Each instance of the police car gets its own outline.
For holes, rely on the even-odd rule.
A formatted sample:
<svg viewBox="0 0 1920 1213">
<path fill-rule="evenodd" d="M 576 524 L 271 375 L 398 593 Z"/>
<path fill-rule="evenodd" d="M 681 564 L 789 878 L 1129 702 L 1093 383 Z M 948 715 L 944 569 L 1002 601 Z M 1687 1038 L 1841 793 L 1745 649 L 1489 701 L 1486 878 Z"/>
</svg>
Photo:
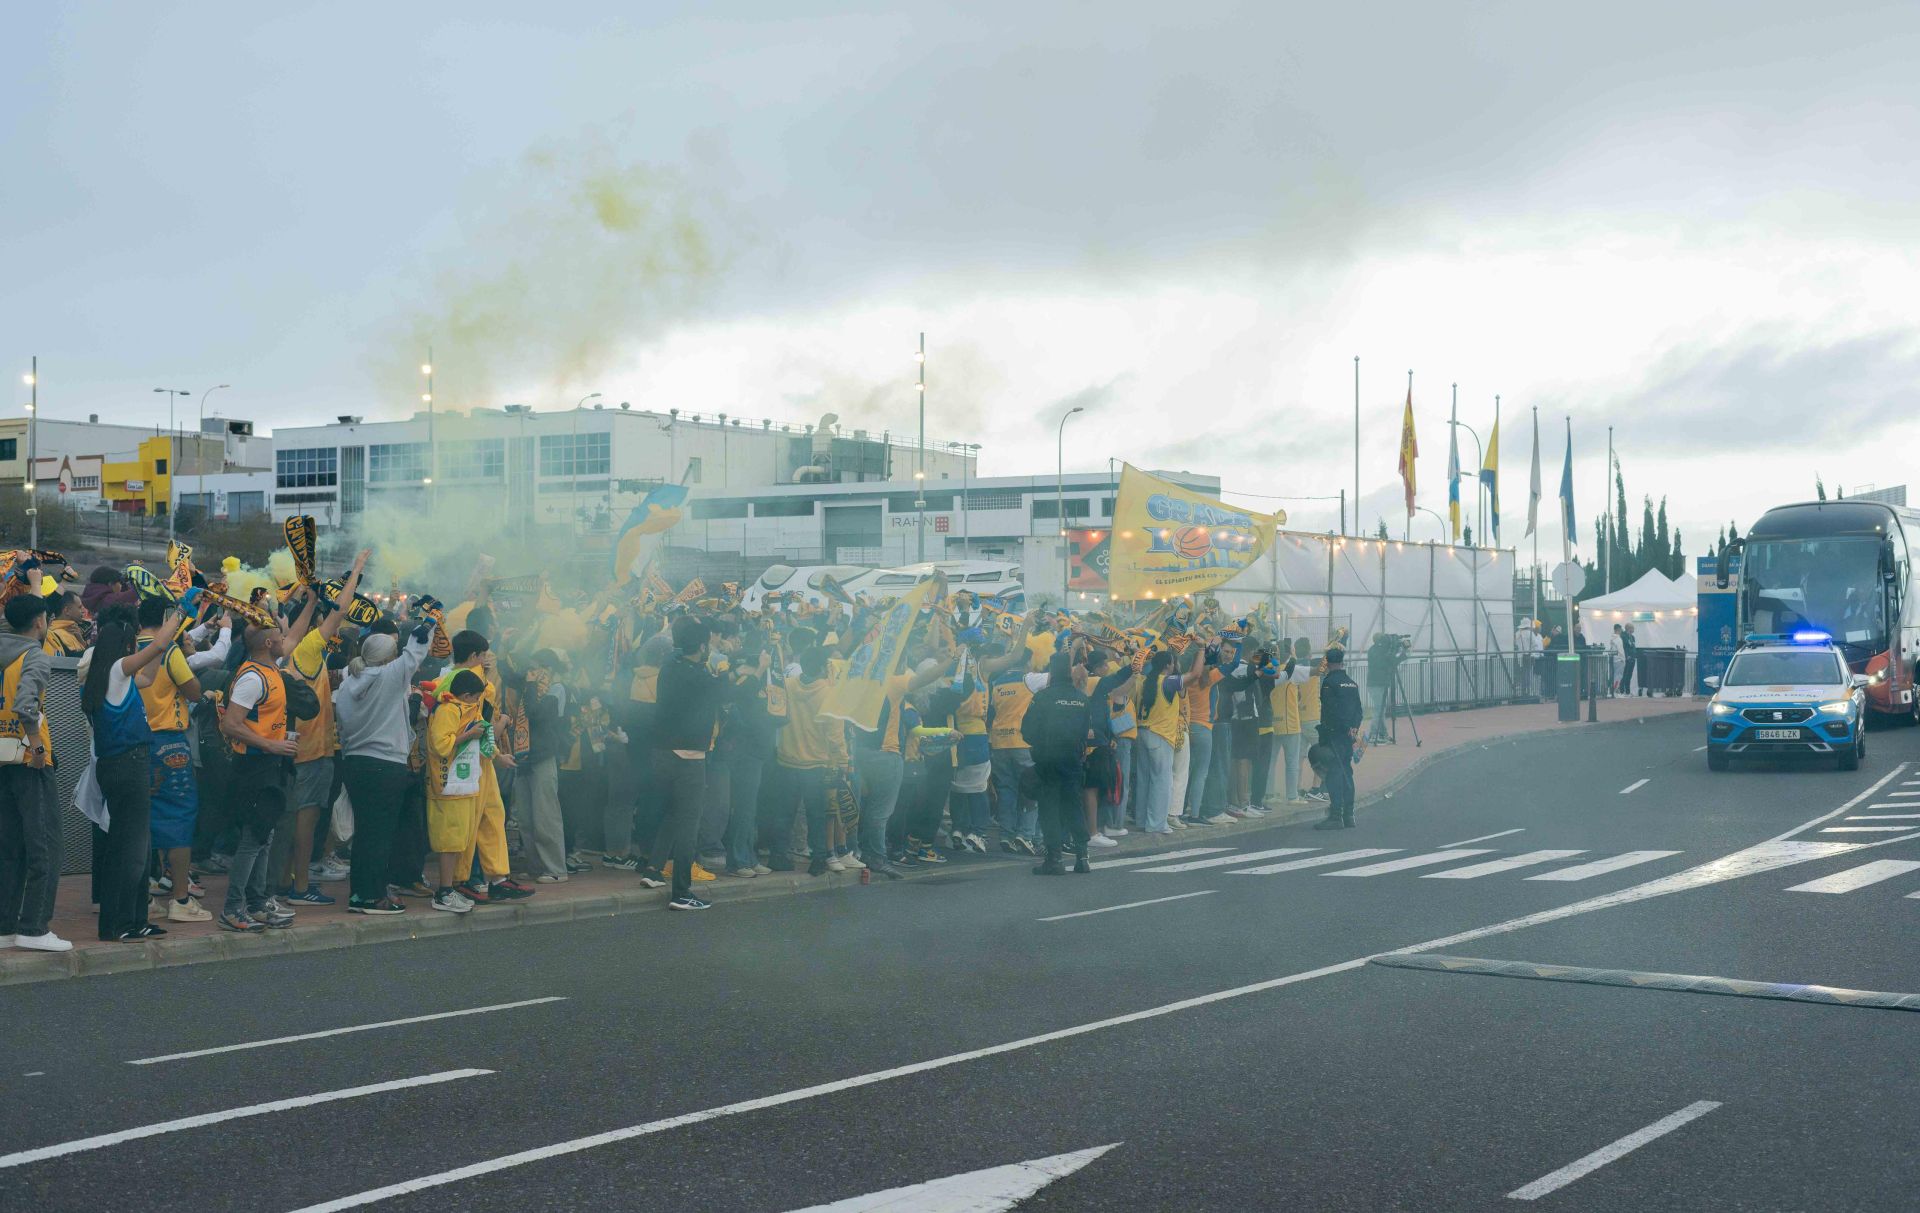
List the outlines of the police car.
<svg viewBox="0 0 1920 1213">
<path fill-rule="evenodd" d="M 1833 756 L 1840 770 L 1856 770 L 1865 755 L 1865 675 L 1851 674 L 1841 651 L 1828 633 L 1805 631 L 1782 635 L 1750 635 L 1734 654 L 1723 676 L 1705 680 L 1716 691 L 1710 703 L 1707 744 L 1708 766 L 1715 771 L 1726 770 L 1734 757 Z"/>
</svg>

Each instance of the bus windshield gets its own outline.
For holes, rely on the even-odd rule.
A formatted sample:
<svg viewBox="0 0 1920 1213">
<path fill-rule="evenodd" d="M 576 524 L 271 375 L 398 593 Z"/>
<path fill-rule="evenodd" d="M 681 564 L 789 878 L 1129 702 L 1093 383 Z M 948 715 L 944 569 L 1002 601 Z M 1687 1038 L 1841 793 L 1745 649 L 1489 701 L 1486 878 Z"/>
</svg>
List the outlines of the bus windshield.
<svg viewBox="0 0 1920 1213">
<path fill-rule="evenodd" d="M 1824 630 L 1857 656 L 1877 654 L 1887 648 L 1885 601 L 1880 575 L 1880 539 L 1866 536 L 1785 540 L 1749 540 L 1745 548 L 1742 576 L 1748 605 L 1746 626 L 1755 633 L 1787 633 L 1807 629 Z"/>
</svg>

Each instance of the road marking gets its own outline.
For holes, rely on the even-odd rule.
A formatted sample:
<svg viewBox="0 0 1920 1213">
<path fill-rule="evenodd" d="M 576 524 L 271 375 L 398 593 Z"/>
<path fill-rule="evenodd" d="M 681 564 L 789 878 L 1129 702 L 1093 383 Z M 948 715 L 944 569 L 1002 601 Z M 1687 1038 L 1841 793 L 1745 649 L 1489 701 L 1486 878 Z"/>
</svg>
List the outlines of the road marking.
<svg viewBox="0 0 1920 1213">
<path fill-rule="evenodd" d="M 1265 875 L 1324 866 L 1381 855 L 1400 853 L 1400 848 L 1364 848 L 1349 851 L 1317 856 L 1304 859 L 1231 871 L 1227 874 Z"/>
<path fill-rule="evenodd" d="M 1630 794 L 1650 782 L 1649 778 L 1643 778 L 1622 789 L 1619 794 L 1623 795 Z"/>
<path fill-rule="evenodd" d="M 1908 813 L 1904 814 L 1874 814 L 1849 816 L 1844 820 L 1851 821 L 1906 820 L 1920 820 L 1920 813 Z M 1875 807 L 1896 807 L 1894 806 L 1871 806 Z"/>
<path fill-rule="evenodd" d="M 1654 860 L 1683 853 L 1676 850 L 1640 850 L 1626 852 L 1612 857 L 1525 878 L 1537 881 L 1579 881 Z"/>
<path fill-rule="evenodd" d="M 1920 993 L 1901 993 L 1793 983 L 1760 981 L 1716 976 L 1598 968 L 1442 954 L 1411 952 L 1372 957 L 1371 963 L 1381 967 L 1441 973 L 1604 986 L 1638 990 L 1754 998 L 1857 1008 L 1920 1011 Z"/>
<path fill-rule="evenodd" d="M 1692 752 L 1696 753 L 1704 751 L 1707 749 L 1707 746 L 1703 745 L 1694 748 Z"/>
<path fill-rule="evenodd" d="M 1041 918 L 1036 921 L 1053 922 L 1174 901 L 1212 894 L 1218 890 L 1204 890 L 1170 896 L 1132 902 L 1096 909 Z"/>
<path fill-rule="evenodd" d="M 1912 826 L 1893 825 L 1895 826 L 1837 826 L 1824 828 L 1820 832 L 1824 834 L 1831 833 L 1871 833 L 1902 832 L 1912 829 Z"/>
<path fill-rule="evenodd" d="M 1445 848 L 1461 847 L 1475 842 L 1484 841 L 1523 832 L 1525 828 L 1515 828 L 1442 845 Z"/>
<path fill-rule="evenodd" d="M 1893 791 L 1886 794 L 1890 797 L 1895 798 L 1909 798 L 1920 797 L 1920 791 L 1909 792 L 1905 791 Z"/>
<path fill-rule="evenodd" d="M 920 1184 L 900 1187 L 806 1208 L 795 1213 L 881 1213 L 911 1210 L 915 1213 L 1003 1213 L 1054 1182 L 1085 1167 L 1120 1143 L 1114 1143 L 1076 1152 L 960 1174 Z"/>
<path fill-rule="evenodd" d="M 1491 849 L 1485 848 L 1457 848 L 1425 854 L 1406 857 L 1323 874 L 1329 876 L 1356 877 L 1369 877 L 1448 862 L 1476 854 L 1488 853 Z"/>
<path fill-rule="evenodd" d="M 1192 856 L 1221 853 L 1233 849 L 1228 847 L 1201 847 L 1096 862 L 1090 865 L 1096 869 L 1114 868 L 1155 863 Z"/>
<path fill-rule="evenodd" d="M 1920 861 L 1875 860 L 1829 876 L 1791 887 L 1787 891 L 1811 893 L 1843 894 L 1920 868 Z"/>
<path fill-rule="evenodd" d="M 278 1100 L 156 1123 L 18 1152 L 0 1155 L 0 1168 L 10 1168 L 61 1156 L 118 1145 L 127 1142 L 234 1120 L 253 1117 L 403 1089 L 437 1084 L 495 1073 L 491 1070 L 468 1068 Z"/>
<path fill-rule="evenodd" d="M 1534 1200 L 1551 1193 L 1651 1142 L 1720 1107 L 1718 1101 L 1698 1101 L 1520 1188 L 1507 1194 L 1510 1199 Z"/>
<path fill-rule="evenodd" d="M 687 1126 L 814 1098 L 1006 1054 L 1360 969 L 1385 951 L 1317 968 L 977 1049 L 581 1137 L 481 1161 L 307 1206 L 293 1213 L 334 1213 L 517 1167 Z M 1850 810 L 1880 787 L 1878 783 L 1861 796 L 1774 839 L 1685 871 L 1623 890 L 1394 950 L 1400 954 L 1429 951 L 1724 881 L 1783 866 L 1886 843 L 1865 844 L 1784 842 L 1788 835 Z M 1884 783 L 1905 767 L 1904 762 L 1880 782 Z"/>
<path fill-rule="evenodd" d="M 1514 855 L 1446 871 L 1422 874 L 1423 879 L 1473 879 L 1514 870 L 1519 868 L 1575 856 L 1585 853 L 1582 849 L 1569 850 L 1542 850 Z"/>
<path fill-rule="evenodd" d="M 132 1060 L 126 1064 L 147 1065 L 324 1038 L 390 1027 L 401 1026 L 565 1001 L 560 995 L 538 998 L 351 1026 Z"/>
<path fill-rule="evenodd" d="M 1134 874 L 1156 874 L 1177 873 L 1258 860 L 1293 854 L 1302 854 L 1318 849 L 1310 847 L 1284 847 L 1275 849 L 1234 854 L 1194 860 L 1163 866 L 1138 868 Z"/>
</svg>

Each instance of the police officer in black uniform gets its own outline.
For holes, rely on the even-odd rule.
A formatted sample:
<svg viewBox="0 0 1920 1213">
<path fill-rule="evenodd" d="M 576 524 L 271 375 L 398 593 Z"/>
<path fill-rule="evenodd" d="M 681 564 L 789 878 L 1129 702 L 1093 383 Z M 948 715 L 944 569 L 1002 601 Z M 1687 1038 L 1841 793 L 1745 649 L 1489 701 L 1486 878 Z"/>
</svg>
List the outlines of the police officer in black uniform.
<svg viewBox="0 0 1920 1213">
<path fill-rule="evenodd" d="M 1360 689 L 1344 668 L 1344 651 L 1336 646 L 1325 653 L 1328 672 L 1322 681 L 1320 692 L 1321 719 L 1319 723 L 1320 739 L 1326 750 L 1327 762 L 1324 780 L 1330 799 L 1328 816 L 1313 827 L 1317 830 L 1353 828 L 1355 789 L 1353 774 L 1354 754 L 1364 716 Z"/>
</svg>

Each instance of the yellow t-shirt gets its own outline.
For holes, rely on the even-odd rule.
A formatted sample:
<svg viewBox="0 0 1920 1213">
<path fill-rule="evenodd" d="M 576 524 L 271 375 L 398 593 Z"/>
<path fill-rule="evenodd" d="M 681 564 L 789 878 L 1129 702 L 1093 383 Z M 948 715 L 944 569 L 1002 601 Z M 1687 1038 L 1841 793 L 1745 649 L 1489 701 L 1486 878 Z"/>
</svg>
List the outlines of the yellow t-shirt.
<svg viewBox="0 0 1920 1213">
<path fill-rule="evenodd" d="M 319 630 L 311 630 L 297 644 L 290 659 L 288 672 L 297 676 L 313 689 L 320 706 L 318 715 L 311 720 L 289 722 L 289 727 L 298 730 L 296 764 L 333 756 L 338 750 L 337 729 L 331 702 L 331 682 L 326 665 L 327 640 Z"/>
<path fill-rule="evenodd" d="M 180 693 L 180 689 L 195 678 L 184 655 L 177 646 L 171 646 L 161 661 L 162 669 L 157 673 L 151 685 L 139 688 L 146 711 L 150 729 L 157 732 L 182 732 L 188 728 L 191 705 Z M 148 637 L 138 641 L 138 648 L 144 648 L 152 639 Z"/>
<path fill-rule="evenodd" d="M 1149 707 L 1145 705 L 1146 694 L 1143 688 L 1140 700 L 1143 726 L 1171 744 L 1177 745 L 1184 737 L 1184 726 L 1181 719 L 1185 696 L 1177 692 L 1170 695 L 1161 690 L 1156 691 L 1153 704 Z"/>
<path fill-rule="evenodd" d="M 1203 667 L 1197 674 L 1187 677 L 1182 683 L 1188 702 L 1188 712 L 1190 724 L 1211 730 L 1211 688 L 1223 678 L 1217 667 Z"/>
<path fill-rule="evenodd" d="M 990 688 L 989 693 L 992 706 L 991 749 L 1023 749 L 1028 747 L 1021 733 L 1025 713 L 1032 699 L 1032 693 L 1026 685 L 1024 673 L 1001 674 Z"/>
<path fill-rule="evenodd" d="M 778 732 L 776 747 L 778 761 L 785 766 L 803 768 L 828 768 L 844 766 L 848 760 L 844 724 L 840 719 L 822 716 L 821 710 L 833 684 L 829 678 L 806 684 L 797 676 L 785 679 L 788 713 L 787 722 Z"/>
</svg>

